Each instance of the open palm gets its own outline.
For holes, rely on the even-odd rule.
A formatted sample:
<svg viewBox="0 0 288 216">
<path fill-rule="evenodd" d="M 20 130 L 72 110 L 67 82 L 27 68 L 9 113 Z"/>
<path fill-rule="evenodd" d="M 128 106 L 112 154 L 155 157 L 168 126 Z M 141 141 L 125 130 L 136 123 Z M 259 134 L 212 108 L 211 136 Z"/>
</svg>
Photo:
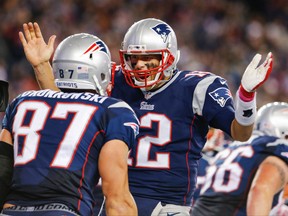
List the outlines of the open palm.
<svg viewBox="0 0 288 216">
<path fill-rule="evenodd" d="M 33 67 L 35 67 L 42 63 L 49 61 L 53 53 L 54 49 L 54 44 L 56 36 L 52 35 L 49 39 L 48 44 L 46 44 L 43 38 L 39 25 L 35 22 L 33 23 L 29 22 L 28 24 L 24 23 L 23 26 L 24 34 L 21 32 L 19 32 L 19 37 L 24 49 L 25 54 L 27 59 Z"/>
</svg>

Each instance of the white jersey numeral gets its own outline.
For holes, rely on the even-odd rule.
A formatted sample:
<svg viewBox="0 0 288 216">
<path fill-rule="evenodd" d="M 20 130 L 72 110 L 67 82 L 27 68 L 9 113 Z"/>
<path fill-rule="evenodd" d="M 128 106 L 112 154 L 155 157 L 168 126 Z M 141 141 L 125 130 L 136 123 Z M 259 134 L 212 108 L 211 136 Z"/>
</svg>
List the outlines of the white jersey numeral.
<svg viewBox="0 0 288 216">
<path fill-rule="evenodd" d="M 138 167 L 161 168 L 170 168 L 170 153 L 156 152 L 155 155 L 152 157 L 156 159 L 151 159 L 151 148 L 154 146 L 163 146 L 167 144 L 171 141 L 171 128 L 172 130 L 171 121 L 164 115 L 152 113 L 149 113 L 141 117 L 140 122 L 140 128 L 143 129 L 152 127 L 152 123 L 156 123 L 158 128 L 157 136 L 152 136 L 146 135 L 148 136 L 139 137 L 138 141 L 136 157 L 136 162 L 135 166 Z M 132 159 L 128 159 L 129 166 L 132 164 Z"/>
<path fill-rule="evenodd" d="M 87 105 L 78 103 L 57 103 L 50 117 L 49 115 L 51 107 L 47 103 L 39 101 L 25 101 L 20 104 L 16 113 L 13 126 L 14 140 L 15 165 L 22 165 L 28 163 L 36 158 L 37 156 L 39 146 L 41 137 L 40 132 L 44 127 L 48 119 L 58 119 L 63 120 L 67 119 L 69 113 L 74 115 L 61 141 L 58 145 L 58 148 L 54 157 L 50 165 L 52 167 L 59 167 L 68 168 L 73 159 L 78 146 L 83 135 L 93 115 L 97 109 L 97 107 Z M 22 136 L 24 141 L 21 152 L 22 153 L 18 153 L 19 144 L 17 139 Z M 32 113 L 31 121 L 27 125 L 23 123 L 29 111 Z"/>
<path fill-rule="evenodd" d="M 239 154 L 243 157 L 250 158 L 253 156 L 254 152 L 251 146 L 244 146 L 236 149 L 232 151 L 230 149 L 226 149 L 222 151 L 216 155 L 215 159 L 213 159 L 214 163 L 217 159 L 225 159 L 223 163 L 218 167 L 215 165 L 211 165 L 207 170 L 205 183 L 201 190 L 201 194 L 205 192 L 208 188 L 212 186 L 213 190 L 217 192 L 231 192 L 237 189 L 241 182 L 241 178 L 244 171 L 238 162 L 233 161 Z M 224 181 L 225 174 L 229 174 L 228 181 Z"/>
</svg>

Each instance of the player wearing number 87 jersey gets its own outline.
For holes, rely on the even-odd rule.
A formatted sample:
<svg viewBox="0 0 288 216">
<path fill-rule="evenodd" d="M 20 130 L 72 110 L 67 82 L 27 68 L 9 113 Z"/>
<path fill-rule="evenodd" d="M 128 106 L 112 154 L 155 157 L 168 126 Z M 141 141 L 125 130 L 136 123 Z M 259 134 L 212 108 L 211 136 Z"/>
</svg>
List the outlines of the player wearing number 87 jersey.
<svg viewBox="0 0 288 216">
<path fill-rule="evenodd" d="M 109 50 L 102 40 L 95 36 L 82 33 L 68 37 L 59 44 L 54 56 L 53 63 L 56 73 L 56 81 L 61 87 L 62 93 L 50 90 L 29 91 L 23 93 L 13 100 L 7 109 L 3 122 L 3 129 L 0 136 L 1 148 L 13 145 L 14 153 L 14 164 L 12 181 L 10 191 L 6 198 L 3 213 L 9 215 L 74 215 L 93 215 L 94 198 L 93 191 L 100 177 L 102 178 L 103 191 L 107 201 L 106 210 L 109 215 L 137 215 L 137 208 L 129 190 L 127 171 L 127 162 L 128 150 L 133 147 L 138 130 L 138 120 L 133 110 L 124 101 L 105 96 L 106 89 L 110 81 L 111 71 L 111 63 Z M 27 40 L 33 36 L 33 32 L 25 31 Z M 30 24 L 33 29 L 39 27 L 34 25 Z M 67 80 L 68 75 L 74 79 Z M 24 25 L 24 30 L 28 28 Z"/>
<path fill-rule="evenodd" d="M 224 215 L 269 215 L 270 210 L 276 205 L 279 198 L 280 193 L 288 182 L 288 127 L 287 123 L 288 119 L 288 103 L 273 102 L 266 105 L 259 109 L 254 132 L 250 139 L 246 142 L 235 142 L 227 148 L 216 155 L 211 166 L 207 169 L 206 182 L 202 188 L 200 196 L 194 206 L 192 214 L 196 216 L 201 215 L 209 216 Z"/>
</svg>

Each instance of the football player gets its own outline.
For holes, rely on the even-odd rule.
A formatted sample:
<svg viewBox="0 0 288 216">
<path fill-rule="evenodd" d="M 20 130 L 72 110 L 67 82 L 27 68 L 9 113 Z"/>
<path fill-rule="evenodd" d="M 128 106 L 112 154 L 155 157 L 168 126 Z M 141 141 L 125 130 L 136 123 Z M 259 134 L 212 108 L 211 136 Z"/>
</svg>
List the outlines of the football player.
<svg viewBox="0 0 288 216">
<path fill-rule="evenodd" d="M 218 215 L 269 215 L 270 210 L 277 204 L 282 190 L 288 182 L 288 123 L 288 103 L 280 102 L 275 102 L 267 104 L 259 109 L 253 134 L 247 142 L 234 142 L 228 147 L 216 155 L 211 165 L 208 169 L 204 186 L 202 188 L 200 196 L 196 202 L 193 209 L 192 215 L 203 215 L 207 216 Z"/>
<path fill-rule="evenodd" d="M 129 190 L 128 182 L 127 163 L 128 150 L 135 144 L 135 138 L 138 132 L 138 120 L 130 106 L 124 102 L 107 96 L 106 89 L 110 82 L 112 65 L 109 49 L 103 41 L 97 37 L 89 34 L 79 33 L 68 37 L 61 42 L 55 52 L 53 60 L 53 67 L 55 75 L 55 81 L 62 92 L 49 90 L 29 91 L 21 94 L 13 100 L 7 109 L 3 122 L 3 129 L 0 135 L 0 153 L 2 157 L 6 151 L 6 157 L 11 161 L 10 166 L 1 163 L 1 177 L 11 173 L 11 166 L 14 168 L 10 190 L 7 195 L 3 209 L 3 214 L 16 216 L 35 215 L 93 215 L 94 200 L 93 191 L 101 176 L 102 182 L 102 189 L 106 199 L 106 211 L 108 215 L 137 215 L 137 208 Z M 40 35 L 30 31 L 25 23 L 24 32 L 19 34 L 25 49 L 29 49 L 28 44 Z"/>
</svg>

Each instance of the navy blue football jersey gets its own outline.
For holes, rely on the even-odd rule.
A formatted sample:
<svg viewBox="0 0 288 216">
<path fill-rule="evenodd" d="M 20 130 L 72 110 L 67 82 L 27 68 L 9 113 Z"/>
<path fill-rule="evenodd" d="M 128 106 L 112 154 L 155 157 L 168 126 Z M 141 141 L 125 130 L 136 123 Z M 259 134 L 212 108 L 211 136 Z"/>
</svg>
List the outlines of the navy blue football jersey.
<svg viewBox="0 0 288 216">
<path fill-rule="evenodd" d="M 208 168 L 205 183 L 200 192 L 200 197 L 196 202 L 194 206 L 193 212 L 196 215 L 217 215 L 221 214 L 230 215 L 246 215 L 246 203 L 249 189 L 258 167 L 268 156 L 275 156 L 283 160 L 288 164 L 288 141 L 271 136 L 264 135 L 256 131 L 250 139 L 246 142 L 234 142 L 228 147 L 217 154 Z M 277 204 L 279 193 L 274 196 L 273 206 Z"/>
<path fill-rule="evenodd" d="M 192 197 L 196 184 L 198 160 L 201 158 L 201 151 L 206 141 L 206 135 L 208 131 L 209 125 L 223 130 L 230 135 L 230 125 L 234 117 L 234 110 L 232 97 L 225 80 L 220 77 L 208 72 L 190 71 L 176 71 L 170 81 L 160 88 L 154 91 L 150 91 L 146 92 L 140 89 L 130 87 L 125 81 L 124 75 L 120 71 L 115 74 L 115 86 L 112 92 L 112 96 L 123 100 L 129 104 L 135 112 L 140 122 L 140 127 L 136 147 L 131 150 L 129 160 L 129 181 L 131 193 L 135 196 L 146 198 L 152 198 L 167 203 L 181 205 L 191 205 Z"/>
<path fill-rule="evenodd" d="M 7 109 L 2 126 L 13 134 L 14 154 L 14 169 L 11 190 L 7 198 L 8 203 L 23 205 L 57 202 L 65 203 L 82 215 L 91 215 L 94 201 L 93 190 L 99 179 L 98 160 L 100 150 L 107 141 L 117 139 L 124 141 L 130 149 L 134 146 L 139 127 L 137 117 L 130 107 L 123 101 L 90 93 L 66 93 L 47 90 L 25 92 L 14 99 Z"/>
<path fill-rule="evenodd" d="M 205 153 L 204 152 L 202 158 L 200 158 L 198 163 L 199 163 L 198 169 L 197 180 L 196 188 L 193 195 L 193 204 L 198 199 L 201 189 L 205 182 L 206 174 L 206 170 L 209 165 L 209 162 L 211 158 L 205 155 Z"/>
</svg>

